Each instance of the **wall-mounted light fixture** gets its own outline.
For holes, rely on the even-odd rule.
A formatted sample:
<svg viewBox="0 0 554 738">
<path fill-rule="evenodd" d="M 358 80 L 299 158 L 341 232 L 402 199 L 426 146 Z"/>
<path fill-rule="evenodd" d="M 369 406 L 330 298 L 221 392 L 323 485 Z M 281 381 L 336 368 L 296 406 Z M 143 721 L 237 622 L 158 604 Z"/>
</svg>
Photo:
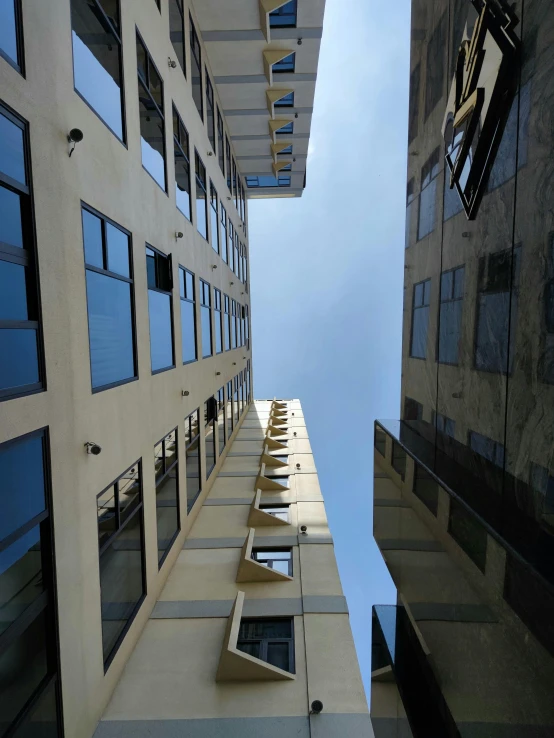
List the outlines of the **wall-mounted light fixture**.
<svg viewBox="0 0 554 738">
<path fill-rule="evenodd" d="M 183 238 L 183 232 L 179 231 L 176 231 L 175 234 L 175 239 L 178 240 L 182 238 Z"/>
<path fill-rule="evenodd" d="M 181 393 L 183 397 L 189 396 L 190 392 L 187 390 L 182 390 L 182 393 Z"/>
<path fill-rule="evenodd" d="M 177 66 L 177 62 L 169 57 L 168 58 L 168 66 L 173 69 L 175 69 Z"/>
<path fill-rule="evenodd" d="M 100 445 L 94 442 L 85 442 L 84 446 L 86 450 L 87 454 L 95 455 L 99 455 L 102 451 L 102 449 Z"/>
<path fill-rule="evenodd" d="M 84 137 L 83 131 L 77 128 L 73 128 L 68 132 L 67 139 L 70 145 L 69 157 L 71 157 L 76 145 L 82 141 Z"/>
</svg>

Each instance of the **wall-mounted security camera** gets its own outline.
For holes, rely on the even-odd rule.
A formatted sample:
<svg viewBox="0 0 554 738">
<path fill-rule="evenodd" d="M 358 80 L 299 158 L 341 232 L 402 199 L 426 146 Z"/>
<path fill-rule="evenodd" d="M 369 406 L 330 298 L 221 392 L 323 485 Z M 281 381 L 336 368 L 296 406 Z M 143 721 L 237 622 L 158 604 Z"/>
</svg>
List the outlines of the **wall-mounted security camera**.
<svg viewBox="0 0 554 738">
<path fill-rule="evenodd" d="M 87 453 L 93 455 L 99 455 L 102 451 L 102 449 L 100 445 L 94 442 L 86 442 L 84 445 Z"/>
<path fill-rule="evenodd" d="M 313 702 L 312 700 L 310 714 L 319 714 L 321 713 L 323 709 L 323 705 L 322 701 L 318 700 L 314 700 Z"/>
<path fill-rule="evenodd" d="M 295 432 L 293 432 L 293 436 L 296 437 L 297 435 L 297 433 Z"/>
<path fill-rule="evenodd" d="M 300 525 L 300 530 L 303 535 L 307 535 L 307 527 L 306 525 L 302 525 L 301 527 Z"/>
<path fill-rule="evenodd" d="M 83 140 L 84 136 L 83 131 L 77 128 L 72 128 L 67 136 L 68 141 L 71 146 L 69 153 L 70 158 L 77 144 Z"/>
<path fill-rule="evenodd" d="M 177 68 L 177 64 L 175 60 L 171 59 L 171 57 L 168 57 L 168 66 L 173 69 Z"/>
<path fill-rule="evenodd" d="M 183 237 L 183 232 L 179 231 L 177 231 L 176 230 L 175 235 L 176 240 L 184 238 Z"/>
<path fill-rule="evenodd" d="M 212 151 L 208 151 L 207 154 L 209 157 L 213 156 L 213 152 Z"/>
<path fill-rule="evenodd" d="M 300 463 L 296 463 L 296 469 L 300 469 L 301 467 Z"/>
<path fill-rule="evenodd" d="M 190 392 L 187 390 L 182 390 L 182 396 L 185 397 L 189 396 Z"/>
</svg>

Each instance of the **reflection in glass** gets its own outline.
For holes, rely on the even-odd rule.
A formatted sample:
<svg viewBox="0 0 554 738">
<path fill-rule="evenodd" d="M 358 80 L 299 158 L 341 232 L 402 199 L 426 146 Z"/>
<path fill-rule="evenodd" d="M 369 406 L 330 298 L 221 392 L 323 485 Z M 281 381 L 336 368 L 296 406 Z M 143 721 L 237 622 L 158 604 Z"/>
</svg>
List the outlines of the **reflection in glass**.
<svg viewBox="0 0 554 738">
<path fill-rule="evenodd" d="M 121 48 L 118 34 L 112 20 L 106 16 L 98 3 L 93 0 L 71 0 L 74 74 L 75 88 L 96 112 L 120 140 L 124 140 L 122 102 Z"/>
<path fill-rule="evenodd" d="M 153 372 L 173 366 L 173 351 L 172 332 L 171 309 L 171 297 L 155 290 L 149 290 L 148 295 L 150 330 L 151 367 Z"/>
<path fill-rule="evenodd" d="M 143 86 L 139 83 L 139 107 L 141 138 L 142 163 L 145 168 L 164 191 L 166 187 L 164 123 L 163 119 L 147 95 Z"/>
<path fill-rule="evenodd" d="M 197 409 L 185 419 L 186 470 L 187 484 L 187 511 L 191 510 L 202 489 L 201 467 L 200 460 L 200 425 L 199 410 Z"/>
<path fill-rule="evenodd" d="M 27 301 L 26 270 L 22 265 L 10 262 L 0 260 L 0 320 L 20 320 L 24 321 L 28 320 Z"/>
<path fill-rule="evenodd" d="M 22 220 L 20 195 L 0 185 L 0 241 L 8 245 L 23 248 L 23 241 Z"/>
<path fill-rule="evenodd" d="M 176 194 L 176 203 L 178 208 L 189 221 L 191 220 L 191 187 L 189 150 L 189 138 L 188 133 L 175 107 L 173 107 L 174 156 L 175 164 Z"/>
<path fill-rule="evenodd" d="M 183 72 L 186 77 L 186 62 L 184 36 L 184 21 L 183 0 L 169 0 L 169 15 L 170 37 L 171 42 L 180 65 Z"/>
<path fill-rule="evenodd" d="M 15 0 L 3 0 L 0 4 L 0 52 L 11 60 L 17 66 L 19 66 L 18 51 L 17 34 Z"/>
<path fill-rule="evenodd" d="M 40 527 L 36 526 L 19 538 L 7 548 L 0 552 L 0 634 L 8 628 L 44 590 L 42 578 L 42 569 L 40 535 Z"/>
</svg>

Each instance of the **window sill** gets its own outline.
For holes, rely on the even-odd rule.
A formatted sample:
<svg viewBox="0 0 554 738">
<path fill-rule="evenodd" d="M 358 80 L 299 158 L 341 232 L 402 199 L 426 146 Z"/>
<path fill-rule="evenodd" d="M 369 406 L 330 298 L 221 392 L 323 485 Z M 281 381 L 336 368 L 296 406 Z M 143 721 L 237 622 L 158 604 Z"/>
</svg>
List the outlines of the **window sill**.
<svg viewBox="0 0 554 738">
<path fill-rule="evenodd" d="M 237 644 L 245 596 L 244 592 L 239 591 L 227 622 L 219 663 L 216 675 L 216 681 L 284 681 L 295 680 L 295 675 L 247 654 L 237 649 Z"/>
</svg>

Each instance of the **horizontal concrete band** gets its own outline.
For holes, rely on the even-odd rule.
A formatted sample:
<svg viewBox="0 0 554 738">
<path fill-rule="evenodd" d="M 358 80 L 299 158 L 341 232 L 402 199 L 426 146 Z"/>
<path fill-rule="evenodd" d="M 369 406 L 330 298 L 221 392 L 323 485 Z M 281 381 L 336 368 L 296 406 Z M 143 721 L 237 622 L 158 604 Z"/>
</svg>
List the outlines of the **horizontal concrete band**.
<svg viewBox="0 0 554 738">
<path fill-rule="evenodd" d="M 245 471 L 223 472 L 219 472 L 218 477 L 244 477 L 248 478 L 257 477 L 259 473 L 259 470 L 255 471 Z"/>
<path fill-rule="evenodd" d="M 490 623 L 497 622 L 498 619 L 488 605 L 478 604 L 471 604 L 431 603 L 419 602 L 417 603 L 410 603 L 410 609 L 413 616 L 416 621 L 438 621 L 476 623 Z"/>
<path fill-rule="evenodd" d="M 408 502 L 402 499 L 374 498 L 374 507 L 394 507 L 409 508 L 410 506 Z"/>
<path fill-rule="evenodd" d="M 201 36 L 205 42 L 236 41 L 245 41 L 252 40 L 265 42 L 265 38 L 261 30 L 257 29 L 238 29 L 234 30 L 220 30 L 204 31 Z M 279 29 L 275 28 L 271 29 L 271 36 L 272 40 L 306 39 L 311 38 L 320 39 L 322 36 L 322 27 L 315 27 L 311 28 L 293 28 Z"/>
<path fill-rule="evenodd" d="M 120 720 L 116 721 L 104 720 L 99 723 L 94 738 L 283 738 L 335 738 L 339 735 L 361 738 L 373 738 L 369 714 L 343 714 L 321 713 L 321 715 L 288 717 L 284 716 L 237 718 L 219 718 L 168 720 Z"/>
<path fill-rule="evenodd" d="M 262 116 L 267 118 L 268 114 L 268 108 L 246 109 L 232 109 L 223 111 L 226 117 L 241 116 Z M 303 114 L 313 114 L 313 107 L 291 107 L 285 108 L 277 106 L 276 113 L 289 115 L 294 113 Z"/>
<path fill-rule="evenodd" d="M 333 544 L 333 540 L 331 536 L 315 536 L 302 535 L 280 536 L 255 536 L 254 543 L 256 547 L 286 547 L 299 545 L 316 544 Z M 192 538 L 185 541 L 182 549 L 210 549 L 233 548 L 242 548 L 245 542 L 245 538 Z"/>
<path fill-rule="evenodd" d="M 401 539 L 376 539 L 376 543 L 381 551 L 390 550 L 426 551 L 429 552 L 443 552 L 444 550 L 441 544 L 438 541 Z"/>
<path fill-rule="evenodd" d="M 237 160 L 241 161 L 248 160 L 268 160 L 273 161 L 273 156 L 269 155 L 265 155 L 259 154 L 261 155 L 236 156 Z M 292 156 L 297 159 L 307 159 L 307 154 L 301 154 L 293 153 Z M 238 453 L 229 453 L 228 456 L 241 455 Z M 291 155 L 283 154 L 281 156 L 285 157 Z"/>
<path fill-rule="evenodd" d="M 264 139 L 269 140 L 269 134 L 251 134 L 249 135 L 237 135 L 231 136 L 231 140 L 241 141 L 262 140 Z M 309 139 L 311 133 L 294 133 L 292 134 L 287 134 L 286 141 L 290 142 L 299 139 Z M 290 437 L 290 432 L 285 432 L 284 436 Z M 277 434 L 273 438 L 280 438 Z M 307 436 L 302 436 L 303 438 L 307 438 Z M 242 441 L 247 439 L 238 439 Z M 255 430 L 253 429 L 244 429 L 247 430 Z"/>
<path fill-rule="evenodd" d="M 239 75 L 217 76 L 215 78 L 216 84 L 246 84 L 250 83 L 267 85 L 268 83 L 264 73 L 259 75 Z M 317 73 L 292 73 L 278 73 L 278 79 L 280 83 L 289 82 L 315 82 L 317 78 Z"/>
<path fill-rule="evenodd" d="M 206 499 L 203 506 L 214 506 L 237 505 L 251 505 L 255 496 L 253 495 L 249 498 L 222 498 Z M 262 504 L 293 504 L 297 502 L 296 498 L 274 497 L 264 496 L 262 500 Z"/>
<path fill-rule="evenodd" d="M 283 616 L 299 616 L 303 614 L 348 614 L 348 609 L 345 597 L 341 596 L 311 596 L 307 595 L 302 598 L 257 598 L 245 600 L 243 614 L 248 617 Z M 234 600 L 162 601 L 157 602 L 150 617 L 156 619 L 226 618 L 230 615 Z"/>
</svg>

